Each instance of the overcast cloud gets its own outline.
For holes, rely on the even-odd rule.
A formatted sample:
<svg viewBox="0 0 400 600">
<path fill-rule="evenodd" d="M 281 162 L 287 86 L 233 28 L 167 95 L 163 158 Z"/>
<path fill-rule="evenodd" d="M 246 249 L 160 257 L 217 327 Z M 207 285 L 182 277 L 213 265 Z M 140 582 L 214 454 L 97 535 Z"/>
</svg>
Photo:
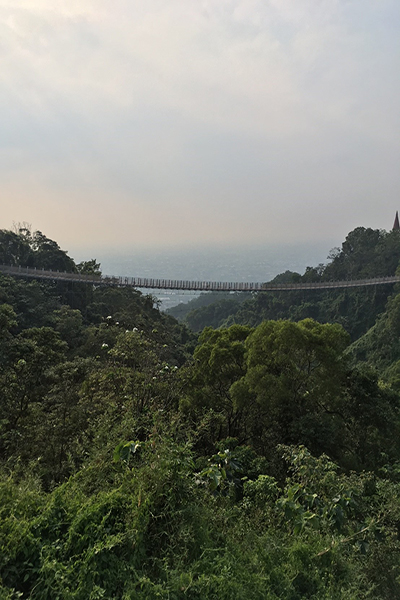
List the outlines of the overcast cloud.
<svg viewBox="0 0 400 600">
<path fill-rule="evenodd" d="M 187 0 L 2 0 L 0 10 L 0 189 L 2 200 L 2 227 L 10 227 L 13 221 L 27 221 L 67 248 L 113 247 L 229 243 L 341 240 L 356 225 L 389 228 L 400 205 L 399 46 L 400 3 L 396 0 Z"/>
</svg>

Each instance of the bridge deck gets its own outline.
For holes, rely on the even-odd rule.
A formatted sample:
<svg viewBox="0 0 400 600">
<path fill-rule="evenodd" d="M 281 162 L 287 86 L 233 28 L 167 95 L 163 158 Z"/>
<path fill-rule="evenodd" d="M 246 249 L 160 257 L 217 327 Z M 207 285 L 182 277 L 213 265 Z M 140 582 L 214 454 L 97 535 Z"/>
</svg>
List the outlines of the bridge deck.
<svg viewBox="0 0 400 600">
<path fill-rule="evenodd" d="M 25 267 L 19 267 L 4 265 L 0 265 L 0 272 L 10 275 L 39 279 L 85 283 L 95 285 L 109 285 L 168 290 L 217 291 L 282 291 L 347 288 L 399 283 L 400 276 L 394 276 L 355 280 L 332 281 L 301 283 L 260 283 L 197 281 L 143 278 L 138 277 L 102 276 L 54 271 Z"/>
</svg>

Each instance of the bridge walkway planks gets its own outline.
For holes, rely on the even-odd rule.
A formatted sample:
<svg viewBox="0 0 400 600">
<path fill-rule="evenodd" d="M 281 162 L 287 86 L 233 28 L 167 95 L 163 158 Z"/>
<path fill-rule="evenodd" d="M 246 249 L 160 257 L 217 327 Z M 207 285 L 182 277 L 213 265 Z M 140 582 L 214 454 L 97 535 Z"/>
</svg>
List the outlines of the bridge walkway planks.
<svg viewBox="0 0 400 600">
<path fill-rule="evenodd" d="M 25 267 L 18 267 L 6 265 L 0 265 L 0 272 L 7 275 L 46 280 L 73 282 L 104 286 L 118 286 L 148 289 L 201 291 L 233 291 L 237 292 L 248 291 L 268 291 L 272 292 L 281 291 L 338 289 L 393 284 L 400 282 L 400 276 L 391 276 L 376 278 L 354 280 L 290 283 L 264 283 L 196 281 L 132 277 L 110 276 L 99 276 L 87 274 L 73 273 L 54 271 Z"/>
</svg>

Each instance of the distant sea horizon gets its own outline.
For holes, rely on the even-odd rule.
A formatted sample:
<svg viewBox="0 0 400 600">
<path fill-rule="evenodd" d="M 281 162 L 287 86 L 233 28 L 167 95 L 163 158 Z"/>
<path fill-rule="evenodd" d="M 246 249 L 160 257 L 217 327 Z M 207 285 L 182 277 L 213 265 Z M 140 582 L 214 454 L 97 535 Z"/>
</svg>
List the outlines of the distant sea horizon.
<svg viewBox="0 0 400 600">
<path fill-rule="evenodd" d="M 90 255 L 86 251 L 80 252 L 77 261 L 93 258 L 100 262 L 103 275 L 115 275 L 136 277 L 233 282 L 267 282 L 279 274 L 289 270 L 303 274 L 307 266 L 315 267 L 319 264 L 328 262 L 327 257 L 334 244 L 327 242 L 280 244 L 263 244 L 228 246 L 219 247 L 213 246 L 196 247 L 134 248 L 130 250 L 118 251 L 100 249 L 92 251 Z M 191 292 L 145 290 L 145 293 L 151 293 L 161 301 L 161 308 L 165 309 L 182 302 L 187 302 L 199 294 Z"/>
</svg>

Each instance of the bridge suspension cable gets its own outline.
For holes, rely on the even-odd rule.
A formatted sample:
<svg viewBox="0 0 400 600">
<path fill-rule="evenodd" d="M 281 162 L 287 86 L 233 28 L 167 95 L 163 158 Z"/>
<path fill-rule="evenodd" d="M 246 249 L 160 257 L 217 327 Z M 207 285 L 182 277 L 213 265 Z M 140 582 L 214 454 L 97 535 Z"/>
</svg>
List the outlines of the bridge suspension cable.
<svg viewBox="0 0 400 600">
<path fill-rule="evenodd" d="M 150 278 L 115 276 L 102 276 L 80 273 L 63 272 L 25 267 L 5 265 L 0 265 L 0 272 L 7 275 L 46 280 L 78 282 L 100 286 L 112 286 L 169 290 L 214 291 L 233 291 L 237 292 L 248 291 L 261 291 L 268 292 L 302 290 L 349 288 L 393 284 L 400 282 L 400 275 L 352 280 L 292 283 L 230 282 L 222 282 Z"/>
</svg>

